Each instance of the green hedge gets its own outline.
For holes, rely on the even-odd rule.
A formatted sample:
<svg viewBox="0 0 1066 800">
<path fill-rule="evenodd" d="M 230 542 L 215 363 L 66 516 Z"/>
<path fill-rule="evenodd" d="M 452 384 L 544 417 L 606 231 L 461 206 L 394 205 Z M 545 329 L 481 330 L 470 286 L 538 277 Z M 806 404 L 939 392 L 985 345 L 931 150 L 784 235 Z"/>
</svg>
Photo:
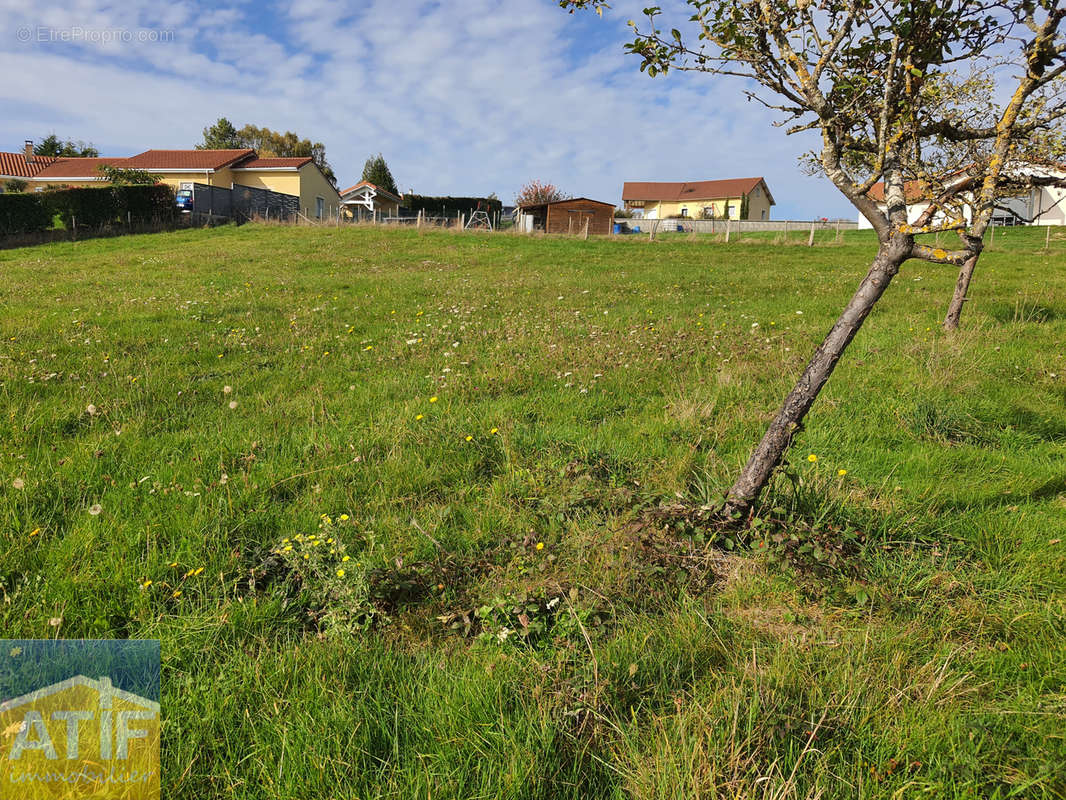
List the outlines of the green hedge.
<svg viewBox="0 0 1066 800">
<path fill-rule="evenodd" d="M 495 198 L 463 197 L 437 197 L 407 194 L 403 196 L 402 207 L 413 213 L 421 211 L 427 216 L 454 216 L 460 213 L 469 216 L 474 211 L 480 209 L 486 211 L 491 215 L 497 214 L 502 211 L 502 202 Z"/>
<path fill-rule="evenodd" d="M 128 220 L 136 222 L 165 221 L 176 215 L 174 192 L 169 186 L 158 184 L 154 185 L 125 185 L 101 187 L 69 188 L 43 193 L 45 203 L 53 215 L 59 215 L 65 227 L 70 229 L 75 222 L 80 227 L 97 227 L 118 222 L 123 224 Z"/>
<path fill-rule="evenodd" d="M 42 200 L 42 195 L 34 193 L 28 194 L 23 193 L 13 194 L 0 194 L 0 235 L 9 235 L 42 231 L 51 227 L 52 215 Z"/>
<path fill-rule="evenodd" d="M 53 219 L 58 215 L 65 227 L 69 230 L 75 222 L 79 228 L 97 228 L 111 224 L 131 222 L 143 223 L 172 221 L 177 215 L 174 192 L 168 185 L 126 185 L 84 188 L 71 188 L 19 194 L 0 194 L 0 235 L 15 235 L 46 230 L 52 226 Z"/>
<path fill-rule="evenodd" d="M 132 185 L 116 186 L 112 188 L 119 214 L 119 221 L 126 221 L 128 212 L 130 220 L 136 222 L 144 222 L 167 221 L 177 217 L 178 213 L 176 208 L 174 191 L 169 186 L 162 184 L 154 185 Z"/>
</svg>

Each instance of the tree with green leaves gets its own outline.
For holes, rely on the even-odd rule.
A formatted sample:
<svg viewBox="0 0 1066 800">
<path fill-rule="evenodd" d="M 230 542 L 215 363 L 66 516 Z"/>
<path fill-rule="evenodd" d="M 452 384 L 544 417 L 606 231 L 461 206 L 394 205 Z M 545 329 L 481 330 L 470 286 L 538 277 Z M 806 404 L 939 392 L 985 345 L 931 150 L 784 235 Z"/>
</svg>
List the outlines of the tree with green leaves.
<svg viewBox="0 0 1066 800">
<path fill-rule="evenodd" d="M 241 149 L 248 146 L 242 142 L 237 130 L 227 118 L 221 117 L 213 125 L 203 128 L 203 141 L 195 146 L 195 149 L 202 150 L 229 149 Z"/>
<path fill-rule="evenodd" d="M 98 170 L 114 185 L 154 185 L 161 180 L 160 176 L 153 174 L 146 170 L 131 168 L 122 168 L 104 164 L 99 166 Z"/>
<path fill-rule="evenodd" d="M 364 164 L 361 180 L 370 182 L 377 187 L 398 196 L 399 192 L 391 172 L 382 154 L 369 157 Z"/>
<path fill-rule="evenodd" d="M 233 149 L 252 148 L 262 157 L 310 157 L 332 184 L 336 187 L 336 177 L 326 158 L 324 145 L 320 142 L 313 142 L 290 131 L 283 133 L 247 124 L 237 130 L 227 118 L 219 118 L 215 123 L 203 130 L 203 141 L 196 145 L 196 149 Z"/>
<path fill-rule="evenodd" d="M 24 180 L 16 178 L 7 180 L 4 184 L 4 191 L 7 193 L 24 193 L 28 186 L 28 182 Z"/>
<path fill-rule="evenodd" d="M 70 158 L 81 157 L 99 157 L 99 152 L 95 147 L 80 140 L 76 142 L 72 140 L 63 141 L 53 132 L 34 146 L 33 151 L 35 155 Z"/>
<path fill-rule="evenodd" d="M 674 69 L 744 79 L 747 96 L 781 115 L 789 133 L 816 131 L 822 143 L 810 160 L 872 224 L 879 249 L 849 302 L 815 353 L 726 496 L 722 515 L 737 522 L 747 519 L 843 353 L 903 265 L 912 258 L 963 269 L 976 263 L 998 198 L 1036 181 L 1016 166 L 1018 156 L 1066 116 L 1066 97 L 1060 81 L 1066 70 L 1066 38 L 1061 31 L 1066 11 L 1061 0 L 1009 0 L 992 4 L 956 0 L 686 0 L 690 11 L 670 29 L 661 23 L 661 8 L 647 8 L 644 28 L 631 21 L 635 39 L 625 49 L 641 59 L 640 69 L 652 76 Z M 988 121 L 975 114 L 973 104 L 951 94 L 969 71 L 978 71 L 995 86 L 983 99 Z M 917 237 L 937 233 L 957 234 L 958 244 L 946 250 Z M 609 6 L 602 0 L 559 0 L 563 8 L 603 10 Z M 908 218 L 908 205 L 919 198 L 928 205 L 915 221 Z M 968 217 L 955 211 L 966 196 L 973 212 Z M 972 159 L 960 173 L 960 151 Z M 876 184 L 882 187 L 880 202 L 869 194 Z"/>
</svg>

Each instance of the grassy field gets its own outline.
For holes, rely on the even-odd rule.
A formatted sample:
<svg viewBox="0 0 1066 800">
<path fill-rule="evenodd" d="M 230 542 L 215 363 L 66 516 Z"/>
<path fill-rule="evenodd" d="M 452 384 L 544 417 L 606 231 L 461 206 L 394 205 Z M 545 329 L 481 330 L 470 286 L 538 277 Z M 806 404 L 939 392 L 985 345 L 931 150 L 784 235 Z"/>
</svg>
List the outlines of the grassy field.
<svg viewBox="0 0 1066 800">
<path fill-rule="evenodd" d="M 875 242 L 863 233 L 810 249 L 751 236 L 729 244 L 686 236 L 587 241 L 390 230 L 243 226 L 0 251 L 0 620 L 6 638 L 134 637 L 163 640 L 164 796 L 175 798 L 544 798 L 1066 797 L 1066 242 L 1060 231 L 1044 251 L 1044 230 L 1006 230 L 983 256 L 960 334 L 948 337 L 938 329 L 955 278 L 951 268 L 909 263 L 861 331 L 811 415 L 753 530 L 728 540 L 703 529 L 700 508 L 718 500 L 868 264 Z"/>
</svg>

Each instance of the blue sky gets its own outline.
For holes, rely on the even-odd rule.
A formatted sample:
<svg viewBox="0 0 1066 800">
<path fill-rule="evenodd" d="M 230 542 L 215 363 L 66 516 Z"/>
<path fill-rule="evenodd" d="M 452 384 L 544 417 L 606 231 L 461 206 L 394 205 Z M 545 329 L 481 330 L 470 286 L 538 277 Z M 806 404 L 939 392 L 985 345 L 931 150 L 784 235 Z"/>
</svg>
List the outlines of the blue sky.
<svg viewBox="0 0 1066 800">
<path fill-rule="evenodd" d="M 802 174 L 796 159 L 813 141 L 786 136 L 766 111 L 745 99 L 739 80 L 675 73 L 654 80 L 639 72 L 639 60 L 624 53 L 627 19 L 639 17 L 643 1 L 619 0 L 602 19 L 590 14 L 568 15 L 551 0 L 463 0 L 459 2 L 298 0 L 289 4 L 255 2 L 158 4 L 158 0 L 75 0 L 44 9 L 32 0 L 0 0 L 0 150 L 19 150 L 24 139 L 56 134 L 93 142 L 103 155 L 130 155 L 148 148 L 189 148 L 201 139 L 201 130 L 220 116 L 321 140 L 342 186 L 358 181 L 366 157 L 383 152 L 401 190 L 429 194 L 480 195 L 494 191 L 507 203 L 529 178 L 550 181 L 571 194 L 619 203 L 624 180 L 691 180 L 763 175 L 776 199 L 775 218 L 854 217 L 855 213 L 828 181 Z"/>
</svg>

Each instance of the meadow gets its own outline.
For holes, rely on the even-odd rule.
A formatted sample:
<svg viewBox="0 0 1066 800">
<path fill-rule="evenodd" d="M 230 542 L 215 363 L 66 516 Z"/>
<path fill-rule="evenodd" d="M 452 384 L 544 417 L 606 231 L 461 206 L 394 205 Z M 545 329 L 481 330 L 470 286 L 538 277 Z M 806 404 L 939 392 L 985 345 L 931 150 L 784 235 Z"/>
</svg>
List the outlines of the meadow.
<svg viewBox="0 0 1066 800">
<path fill-rule="evenodd" d="M 681 798 L 1066 797 L 1066 232 L 1002 229 L 982 258 L 959 333 L 940 331 L 955 270 L 909 262 L 843 358 L 749 529 L 726 535 L 704 523 L 861 276 L 876 249 L 872 234 L 854 233 L 807 248 L 752 235 L 729 243 L 688 235 L 580 240 L 432 231 L 251 225 L 49 245 L 0 252 L 0 615 L 4 638 L 160 638 L 165 798 Z"/>
</svg>

